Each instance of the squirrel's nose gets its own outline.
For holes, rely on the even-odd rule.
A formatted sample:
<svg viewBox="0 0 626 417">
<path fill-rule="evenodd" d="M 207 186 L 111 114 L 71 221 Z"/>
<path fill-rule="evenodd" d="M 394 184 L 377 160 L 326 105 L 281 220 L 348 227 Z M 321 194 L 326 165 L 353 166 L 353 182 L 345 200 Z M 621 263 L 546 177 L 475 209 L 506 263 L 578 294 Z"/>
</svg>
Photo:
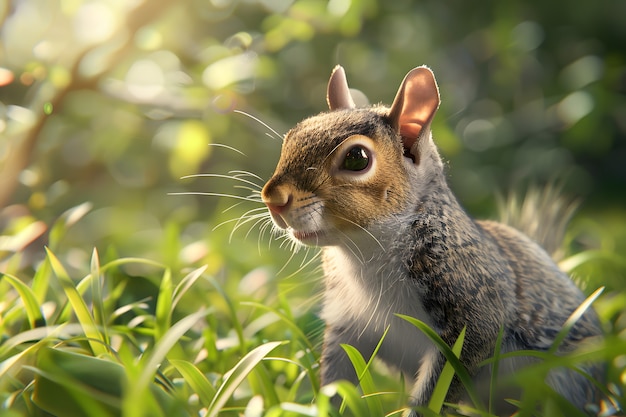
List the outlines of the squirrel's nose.
<svg viewBox="0 0 626 417">
<path fill-rule="evenodd" d="M 276 214 L 280 214 L 287 210 L 290 206 L 292 202 L 292 196 L 288 195 L 286 199 L 275 200 L 267 199 L 269 200 L 264 199 L 264 202 L 270 211 Z"/>
<path fill-rule="evenodd" d="M 273 214 L 279 215 L 288 210 L 292 203 L 293 199 L 293 195 L 290 189 L 287 185 L 275 182 L 270 180 L 263 189 L 261 193 L 262 200 L 263 202 Z"/>
</svg>

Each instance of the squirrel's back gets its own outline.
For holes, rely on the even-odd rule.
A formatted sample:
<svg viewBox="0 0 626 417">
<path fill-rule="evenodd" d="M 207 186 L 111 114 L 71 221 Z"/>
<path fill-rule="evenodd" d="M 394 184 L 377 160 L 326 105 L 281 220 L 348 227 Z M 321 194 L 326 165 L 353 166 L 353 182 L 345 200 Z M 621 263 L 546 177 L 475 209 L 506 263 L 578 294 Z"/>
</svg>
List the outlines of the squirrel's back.
<svg viewBox="0 0 626 417">
<path fill-rule="evenodd" d="M 585 301 L 585 297 L 570 278 L 556 266 L 547 252 L 523 233 L 509 226 L 494 221 L 478 221 L 477 223 L 495 242 L 513 270 L 516 282 L 514 322 L 509 325 L 509 337 L 516 342 L 515 350 L 532 350 L 547 351 L 552 347 L 556 337 L 571 314 Z M 582 410 L 586 404 L 599 402 L 599 393 L 592 382 L 574 370 L 563 370 L 549 373 L 548 383 L 559 393 Z M 561 343 L 557 351 L 562 354 L 568 353 L 580 347 L 581 343 L 590 343 L 602 333 L 597 314 L 589 308 L 576 322 Z M 604 371 L 600 365 L 588 364 L 586 370 L 594 380 L 601 381 L 604 377 Z"/>
</svg>

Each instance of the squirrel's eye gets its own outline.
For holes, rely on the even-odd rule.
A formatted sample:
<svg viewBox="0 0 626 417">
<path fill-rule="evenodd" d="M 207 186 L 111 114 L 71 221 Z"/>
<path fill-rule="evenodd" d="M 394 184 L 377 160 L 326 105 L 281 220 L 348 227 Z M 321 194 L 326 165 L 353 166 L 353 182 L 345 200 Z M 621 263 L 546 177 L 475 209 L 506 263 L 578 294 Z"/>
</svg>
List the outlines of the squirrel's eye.
<svg viewBox="0 0 626 417">
<path fill-rule="evenodd" d="M 342 166 L 343 169 L 351 171 L 359 171 L 363 170 L 367 168 L 369 164 L 369 157 L 365 149 L 359 146 L 355 146 L 348 150 L 344 158 Z"/>
</svg>

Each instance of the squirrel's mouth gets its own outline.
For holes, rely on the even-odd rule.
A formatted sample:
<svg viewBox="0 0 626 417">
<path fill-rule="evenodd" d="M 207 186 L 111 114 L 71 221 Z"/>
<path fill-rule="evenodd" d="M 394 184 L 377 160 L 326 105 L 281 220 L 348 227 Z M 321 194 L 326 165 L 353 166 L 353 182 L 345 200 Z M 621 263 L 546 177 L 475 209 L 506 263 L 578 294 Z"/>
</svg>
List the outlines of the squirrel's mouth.
<svg viewBox="0 0 626 417">
<path fill-rule="evenodd" d="M 307 245 L 316 245 L 320 244 L 322 239 L 325 235 L 325 232 L 319 230 L 317 231 L 304 231 L 296 230 L 289 228 L 288 230 L 292 237 L 300 242 Z"/>
</svg>

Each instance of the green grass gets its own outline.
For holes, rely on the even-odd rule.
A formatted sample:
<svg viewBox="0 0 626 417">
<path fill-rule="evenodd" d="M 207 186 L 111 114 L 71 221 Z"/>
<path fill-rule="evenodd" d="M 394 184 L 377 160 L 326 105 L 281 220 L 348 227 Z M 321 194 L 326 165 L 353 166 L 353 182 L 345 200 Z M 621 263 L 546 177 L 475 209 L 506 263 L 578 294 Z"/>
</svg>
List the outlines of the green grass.
<svg viewBox="0 0 626 417">
<path fill-rule="evenodd" d="M 25 263 L 25 252 L 4 253 L 0 283 L 0 416 L 198 416 L 319 416 L 336 415 L 369 416 L 401 416 L 408 388 L 401 378 L 373 361 L 368 362 L 352 347 L 344 346 L 360 376 L 360 388 L 344 382 L 321 388 L 318 379 L 322 324 L 313 313 L 317 297 L 309 297 L 314 287 L 309 283 L 311 272 L 302 271 L 276 279 L 274 269 L 245 267 L 235 263 L 225 247 L 216 246 L 196 265 L 182 265 L 177 254 L 181 249 L 181 242 L 168 242 L 160 259 L 171 259 L 170 265 L 145 258 L 121 258 L 111 247 L 101 254 L 93 248 L 89 257 L 76 257 L 76 249 L 63 243 L 68 231 L 90 208 L 84 204 L 66 213 L 52 226 L 44 258 L 37 262 Z M 513 382 L 524 387 L 523 397 L 511 400 L 520 407 L 519 416 L 580 416 L 539 381 L 555 366 L 571 367 L 588 360 L 607 362 L 611 381 L 602 387 L 617 405 L 625 403 L 626 356 L 626 291 L 610 284 L 594 303 L 608 332 L 605 342 L 559 358 L 550 351 L 536 355 L 545 360 L 519 373 Z M 455 373 L 475 399 L 469 377 L 457 358 L 465 337 L 461 335 L 454 347 L 445 346 L 438 336 L 421 322 L 406 318 L 437 343 L 449 361 L 429 405 L 421 410 L 426 417 L 439 415 L 448 386 Z M 624 258 L 602 248 L 574 254 L 562 262 L 575 276 L 601 270 L 621 274 Z M 475 409 L 478 415 L 489 416 L 489 405 L 475 401 L 463 407 Z M 331 405 L 330 398 L 337 393 L 344 398 L 339 411 Z M 177 239 L 177 226 L 170 226 L 167 239 Z M 615 249 L 624 243 L 617 234 L 609 247 Z M 276 271 L 283 266 L 276 257 Z M 501 357 L 497 350 L 491 362 Z M 298 262 L 292 261 L 295 269 L 300 270 Z"/>
</svg>

